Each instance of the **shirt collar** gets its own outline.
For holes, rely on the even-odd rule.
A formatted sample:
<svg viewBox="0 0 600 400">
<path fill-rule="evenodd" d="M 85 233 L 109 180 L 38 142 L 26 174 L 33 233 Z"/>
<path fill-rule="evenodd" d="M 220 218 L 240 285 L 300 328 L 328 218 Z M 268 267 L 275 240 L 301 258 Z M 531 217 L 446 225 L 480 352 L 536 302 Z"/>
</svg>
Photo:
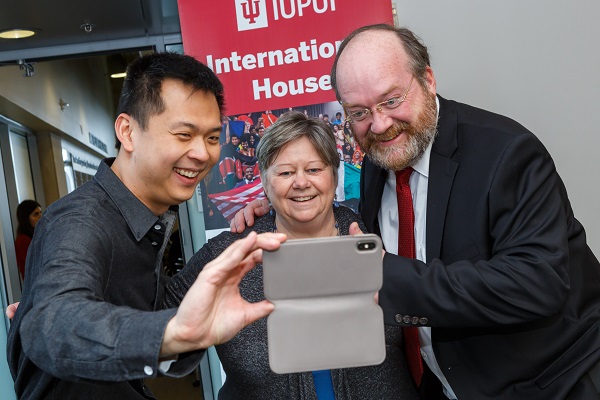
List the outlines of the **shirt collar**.
<svg viewBox="0 0 600 400">
<path fill-rule="evenodd" d="M 110 168 L 115 159 L 113 158 L 105 158 L 100 164 L 97 172 L 94 178 L 112 200 L 121 213 L 137 241 L 140 241 L 157 222 L 160 218 L 155 215 L 129 190 Z M 178 206 L 176 205 L 169 208 L 168 213 L 177 212 Z"/>
<path fill-rule="evenodd" d="M 430 155 L 433 143 L 433 139 L 429 144 L 422 156 L 413 167 L 413 169 L 421 175 L 428 178 L 429 171 L 429 167 Z"/>
</svg>

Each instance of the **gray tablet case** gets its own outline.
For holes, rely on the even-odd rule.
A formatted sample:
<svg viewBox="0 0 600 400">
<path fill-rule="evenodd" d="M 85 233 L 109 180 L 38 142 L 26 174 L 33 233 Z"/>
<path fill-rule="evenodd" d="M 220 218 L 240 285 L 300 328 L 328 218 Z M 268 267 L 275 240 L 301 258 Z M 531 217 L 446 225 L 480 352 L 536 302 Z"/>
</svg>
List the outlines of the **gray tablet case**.
<svg viewBox="0 0 600 400">
<path fill-rule="evenodd" d="M 382 265 L 381 240 L 375 235 L 367 235 L 288 240 L 275 252 L 264 251 L 263 258 L 264 290 L 266 298 L 275 304 L 275 309 L 267 320 L 269 364 L 275 373 L 289 373 L 363 366 L 380 364 L 385 358 L 385 345 L 383 312 L 375 302 L 374 295 L 382 286 Z"/>
</svg>

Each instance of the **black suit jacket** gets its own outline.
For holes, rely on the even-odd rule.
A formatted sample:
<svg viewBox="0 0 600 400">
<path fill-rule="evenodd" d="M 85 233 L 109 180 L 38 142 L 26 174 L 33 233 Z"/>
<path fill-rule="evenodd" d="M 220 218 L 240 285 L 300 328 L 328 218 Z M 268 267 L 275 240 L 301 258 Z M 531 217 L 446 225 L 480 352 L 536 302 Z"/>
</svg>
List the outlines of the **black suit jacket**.
<svg viewBox="0 0 600 400">
<path fill-rule="evenodd" d="M 384 284 L 379 297 L 386 323 L 401 325 L 403 315 L 431 327 L 434 352 L 441 368 L 459 399 L 564 399 L 574 386 L 600 358 L 600 265 L 587 245 L 583 227 L 574 217 L 564 186 L 546 149 L 532 133 L 509 118 L 440 98 L 439 133 L 432 147 L 428 184 L 426 233 L 427 263 L 387 254 L 384 258 Z M 360 212 L 369 231 L 380 233 L 377 217 L 387 172 L 375 166 L 366 158 L 362 168 Z"/>
</svg>

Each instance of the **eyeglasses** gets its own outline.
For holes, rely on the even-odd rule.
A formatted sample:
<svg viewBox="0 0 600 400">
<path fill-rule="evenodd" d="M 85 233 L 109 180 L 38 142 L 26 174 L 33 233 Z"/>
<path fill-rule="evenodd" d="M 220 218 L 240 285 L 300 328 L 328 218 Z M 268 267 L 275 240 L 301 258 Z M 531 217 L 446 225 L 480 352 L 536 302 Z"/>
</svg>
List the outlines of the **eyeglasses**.
<svg viewBox="0 0 600 400">
<path fill-rule="evenodd" d="M 404 94 L 400 97 L 393 97 L 376 104 L 374 108 L 381 113 L 395 109 L 403 102 L 404 102 L 414 79 L 414 76 L 413 76 Z M 344 120 L 351 123 L 363 122 L 362 121 L 366 120 L 368 116 L 373 114 L 373 110 L 369 108 L 365 108 L 357 111 L 349 112 L 348 110 L 348 115 Z"/>
</svg>

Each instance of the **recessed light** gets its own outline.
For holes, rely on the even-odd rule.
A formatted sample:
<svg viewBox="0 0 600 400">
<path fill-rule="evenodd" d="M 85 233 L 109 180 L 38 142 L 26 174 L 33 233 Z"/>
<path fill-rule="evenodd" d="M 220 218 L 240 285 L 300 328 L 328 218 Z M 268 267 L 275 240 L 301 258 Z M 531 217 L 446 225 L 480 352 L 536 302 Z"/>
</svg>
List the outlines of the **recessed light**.
<svg viewBox="0 0 600 400">
<path fill-rule="evenodd" d="M 115 73 L 110 75 L 110 77 L 115 79 L 120 78 L 125 78 L 126 76 L 126 72 L 121 72 L 123 73 Z"/>
<path fill-rule="evenodd" d="M 0 31 L 0 38 L 7 39 L 17 39 L 26 38 L 34 35 L 37 33 L 35 30 L 29 29 L 9 29 L 11 30 L 6 30 Z"/>
</svg>

